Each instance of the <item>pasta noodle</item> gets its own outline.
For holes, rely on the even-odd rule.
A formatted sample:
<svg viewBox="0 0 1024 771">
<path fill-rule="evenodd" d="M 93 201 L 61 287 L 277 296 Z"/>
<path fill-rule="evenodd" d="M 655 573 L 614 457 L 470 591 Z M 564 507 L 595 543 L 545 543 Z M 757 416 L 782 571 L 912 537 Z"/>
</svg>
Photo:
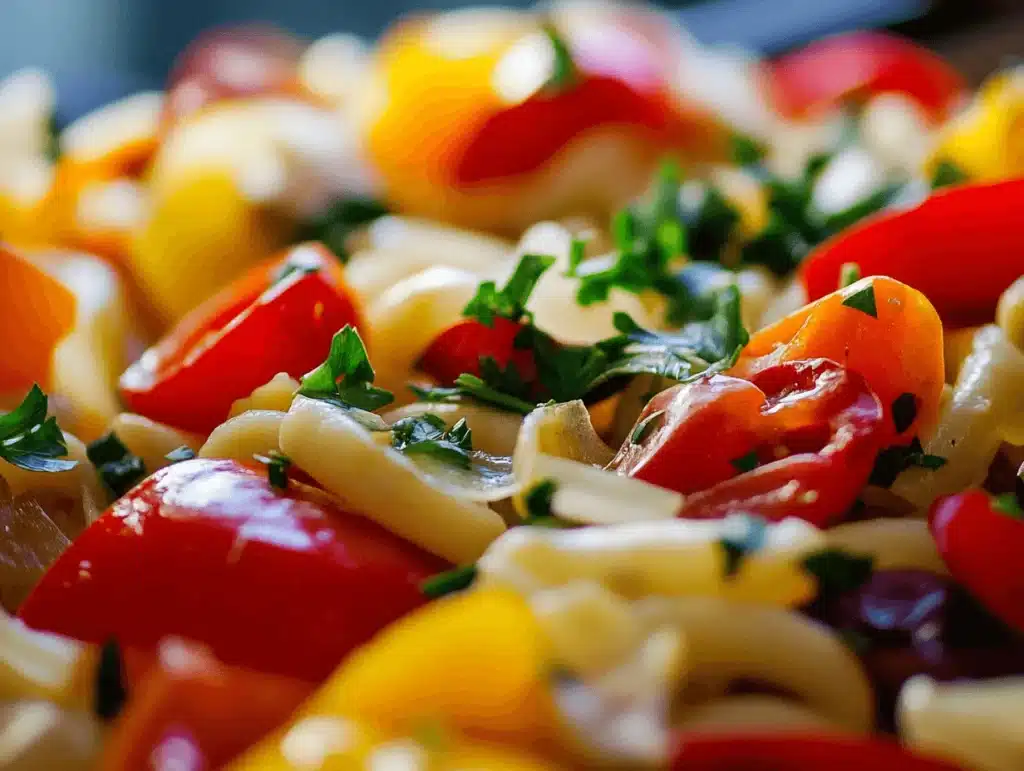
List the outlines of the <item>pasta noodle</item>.
<svg viewBox="0 0 1024 771">
<path fill-rule="evenodd" d="M 211 434 L 200 450 L 199 456 L 210 458 L 227 458 L 250 462 L 255 454 L 265 456 L 274 451 L 279 451 L 279 435 L 286 413 L 272 410 L 250 410 L 234 417 L 217 427 Z"/>
<path fill-rule="evenodd" d="M 842 729 L 805 706 L 787 699 L 765 695 L 752 694 L 722 697 L 689 709 L 674 724 L 678 730 L 704 733 L 718 731 L 730 733 L 744 730 L 781 732 L 786 731 L 824 733 L 841 732 Z"/>
<path fill-rule="evenodd" d="M 924 570 L 941 575 L 948 575 L 948 570 L 940 557 L 934 540 L 926 523 L 920 520 L 894 519 L 878 519 L 842 524 L 827 531 L 826 536 L 829 545 L 855 554 L 868 555 L 874 559 L 874 570 L 892 570 L 911 569 Z"/>
<path fill-rule="evenodd" d="M 250 396 L 237 400 L 233 405 L 229 417 L 235 417 L 248 410 L 267 410 L 287 412 L 292 402 L 295 393 L 299 387 L 299 382 L 285 373 L 278 373 L 270 381 L 254 390 Z"/>
<path fill-rule="evenodd" d="M 195 451 L 199 450 L 203 443 L 202 439 L 133 413 L 119 413 L 108 427 L 132 453 L 143 460 L 147 472 L 151 473 L 169 464 L 166 456 L 175 449 L 186 446 Z"/>
</svg>

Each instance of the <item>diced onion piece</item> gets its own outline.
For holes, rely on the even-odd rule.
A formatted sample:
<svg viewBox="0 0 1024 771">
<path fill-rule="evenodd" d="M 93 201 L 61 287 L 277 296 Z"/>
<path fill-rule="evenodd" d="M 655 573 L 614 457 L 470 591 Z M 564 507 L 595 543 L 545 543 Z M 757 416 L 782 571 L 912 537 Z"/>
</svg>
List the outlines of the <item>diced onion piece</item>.
<svg viewBox="0 0 1024 771">
<path fill-rule="evenodd" d="M 337 495 L 356 512 L 367 516 L 393 532 L 454 563 L 464 564 L 476 560 L 506 528 L 500 516 L 481 504 L 451 496 L 435 487 L 417 466 L 402 454 L 376 442 L 371 434 L 340 409 L 324 402 L 298 397 L 281 424 L 280 439 L 282 451 L 327 489 Z"/>
</svg>

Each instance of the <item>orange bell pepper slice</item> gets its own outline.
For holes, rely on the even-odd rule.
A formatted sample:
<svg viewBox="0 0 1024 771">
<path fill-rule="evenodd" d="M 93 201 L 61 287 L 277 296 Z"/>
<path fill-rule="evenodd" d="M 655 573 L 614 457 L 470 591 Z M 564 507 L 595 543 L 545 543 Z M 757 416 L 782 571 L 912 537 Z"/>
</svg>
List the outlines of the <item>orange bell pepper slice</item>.
<svg viewBox="0 0 1024 771">
<path fill-rule="evenodd" d="M 4 291 L 4 299 L 0 306 L 0 344 L 4 353 L 0 371 L 0 393 L 23 391 L 37 382 L 45 389 L 49 387 L 53 351 L 56 346 L 73 328 L 76 317 L 76 298 L 70 289 L 10 248 L 0 245 L 0 285 Z"/>
<path fill-rule="evenodd" d="M 908 438 L 931 426 L 936 419 L 944 381 L 943 329 L 938 313 L 924 294 L 905 284 L 884 276 L 867 277 L 808 305 L 754 334 L 731 374 L 744 378 L 783 362 L 819 358 L 831 359 L 862 376 L 881 401 L 894 437 Z M 912 394 L 914 407 L 907 407 L 911 399 L 903 394 Z M 894 416 L 894 405 L 899 398 L 903 406 L 898 405 Z M 911 413 L 912 417 L 906 426 L 906 415 Z"/>
</svg>

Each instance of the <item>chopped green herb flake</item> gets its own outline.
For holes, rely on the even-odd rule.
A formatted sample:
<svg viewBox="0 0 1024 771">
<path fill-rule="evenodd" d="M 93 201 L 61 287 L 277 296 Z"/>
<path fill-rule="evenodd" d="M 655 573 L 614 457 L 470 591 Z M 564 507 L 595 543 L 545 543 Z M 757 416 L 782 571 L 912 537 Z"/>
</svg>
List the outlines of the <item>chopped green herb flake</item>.
<svg viewBox="0 0 1024 771">
<path fill-rule="evenodd" d="M 373 411 L 389 404 L 395 399 L 391 392 L 372 386 L 375 374 L 367 356 L 365 347 L 356 329 L 350 325 L 346 326 L 334 335 L 327 360 L 302 378 L 298 394 L 330 403 L 347 410 Z"/>
<path fill-rule="evenodd" d="M 874 563 L 873 557 L 852 554 L 841 549 L 827 548 L 807 556 L 802 562 L 803 567 L 817 580 L 819 588 L 819 596 L 832 596 L 855 590 L 864 585 L 872 575 Z"/>
<path fill-rule="evenodd" d="M 545 24 L 543 30 L 549 41 L 553 52 L 553 58 L 550 76 L 544 87 L 553 91 L 562 91 L 574 85 L 577 77 L 576 68 L 569 45 L 556 27 L 552 24 Z"/>
<path fill-rule="evenodd" d="M 948 160 L 942 160 L 937 165 L 931 179 L 931 188 L 937 189 L 970 181 L 970 176 L 958 165 Z"/>
<path fill-rule="evenodd" d="M 87 456 L 96 468 L 101 480 L 115 499 L 123 496 L 146 476 L 146 468 L 141 458 L 132 454 L 114 433 L 112 432 L 89 444 L 86 451 Z"/>
<path fill-rule="evenodd" d="M 388 210 L 384 203 L 370 198 L 350 197 L 337 201 L 324 213 L 307 222 L 299 230 L 296 241 L 320 241 L 343 262 L 348 260 L 348 239 L 359 228 L 387 214 Z"/>
<path fill-rule="evenodd" d="M 257 454 L 253 456 L 256 461 L 266 466 L 269 481 L 272 487 L 282 490 L 286 490 L 289 484 L 288 471 L 292 463 L 291 459 L 287 456 L 275 450 L 271 450 L 266 456 Z"/>
<path fill-rule="evenodd" d="M 123 658 L 120 647 L 116 640 L 110 639 L 102 645 L 99 652 L 94 691 L 94 710 L 97 716 L 105 721 L 111 721 L 119 715 L 128 698 Z"/>
<path fill-rule="evenodd" d="M 759 460 L 756 452 L 752 450 L 746 454 L 731 461 L 731 465 L 735 468 L 738 473 L 745 473 L 754 470 L 759 464 Z"/>
<path fill-rule="evenodd" d="M 551 507 L 556 487 L 555 481 L 546 478 L 534 484 L 526 493 L 524 497 L 524 502 L 530 517 L 547 517 L 552 515 Z"/>
<path fill-rule="evenodd" d="M 933 470 L 940 468 L 948 461 L 941 456 L 925 453 L 919 439 L 915 437 L 906 445 L 892 445 L 879 452 L 869 479 L 870 484 L 886 488 L 890 487 L 902 472 L 913 467 L 917 467 Z"/>
<path fill-rule="evenodd" d="M 739 166 L 752 166 L 760 163 L 764 157 L 765 153 L 764 149 L 757 141 L 746 135 L 734 134 L 731 139 L 733 162 Z"/>
<path fill-rule="evenodd" d="M 29 471 L 48 472 L 59 472 L 69 470 L 77 465 L 76 461 L 59 459 L 67 456 L 67 447 L 62 433 L 54 417 L 47 417 L 48 399 L 38 385 L 33 385 L 21 404 L 9 413 L 0 416 L 0 458 L 14 465 Z"/>
<path fill-rule="evenodd" d="M 504 410 L 519 413 L 525 415 L 533 411 L 535 404 L 518 397 L 504 393 L 492 386 L 479 377 L 468 373 L 463 373 L 455 380 L 455 385 L 459 392 L 476 400 Z"/>
<path fill-rule="evenodd" d="M 861 277 L 861 271 L 858 263 L 845 263 L 841 266 L 839 286 L 840 290 L 858 281 Z"/>
<path fill-rule="evenodd" d="M 471 464 L 471 454 L 473 450 L 471 432 L 464 417 L 449 430 L 445 421 L 437 415 L 429 413 L 420 416 L 404 418 L 396 422 L 392 428 L 392 447 L 408 455 L 425 455 L 444 462 L 464 468 L 469 468 Z"/>
<path fill-rule="evenodd" d="M 633 444 L 642 444 L 656 429 L 660 427 L 664 420 L 665 410 L 657 410 L 644 417 L 637 422 L 630 435 L 630 442 Z"/>
<path fill-rule="evenodd" d="M 1024 510 L 1015 492 L 1008 492 L 993 497 L 991 506 L 993 510 L 1006 514 L 1017 519 L 1024 519 Z"/>
<path fill-rule="evenodd" d="M 463 310 L 463 316 L 477 320 L 489 327 L 493 326 L 495 317 L 500 317 L 518 322 L 526 313 L 526 304 L 540 278 L 554 263 L 554 257 L 528 254 L 523 256 L 503 289 L 499 291 L 493 281 L 483 282 L 479 287 L 476 294 Z"/>
<path fill-rule="evenodd" d="M 172 463 L 177 463 L 193 459 L 196 457 L 196 453 L 189 447 L 185 446 L 181 446 L 172 451 L 165 456 L 166 459 Z"/>
<path fill-rule="evenodd" d="M 586 241 L 575 237 L 570 244 L 569 262 L 567 276 L 572 277 L 577 277 L 578 270 L 584 259 L 586 254 Z"/>
<path fill-rule="evenodd" d="M 477 566 L 472 564 L 458 567 L 436 575 L 424 581 L 421 585 L 421 592 L 426 596 L 433 599 L 439 598 L 449 594 L 469 588 L 477 576 Z"/>
<path fill-rule="evenodd" d="M 877 318 L 877 310 L 873 282 L 863 288 L 845 298 L 842 304 L 847 307 L 855 309 L 873 317 Z"/>
<path fill-rule="evenodd" d="M 739 572 L 743 559 L 763 548 L 767 532 L 767 524 L 763 518 L 751 515 L 735 515 L 728 518 L 725 523 L 727 534 L 718 541 L 725 554 L 725 576 L 729 578 L 735 576 Z"/>
<path fill-rule="evenodd" d="M 901 394 L 894 400 L 891 406 L 892 416 L 896 432 L 900 435 L 909 429 L 916 419 L 918 409 L 916 396 L 911 393 L 907 392 Z"/>
</svg>

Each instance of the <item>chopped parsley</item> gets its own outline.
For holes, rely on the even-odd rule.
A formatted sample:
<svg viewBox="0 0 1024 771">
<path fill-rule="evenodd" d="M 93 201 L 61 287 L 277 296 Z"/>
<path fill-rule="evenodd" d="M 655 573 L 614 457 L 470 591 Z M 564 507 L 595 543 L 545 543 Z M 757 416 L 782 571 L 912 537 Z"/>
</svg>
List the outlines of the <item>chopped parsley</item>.
<svg viewBox="0 0 1024 771">
<path fill-rule="evenodd" d="M 664 420 L 665 410 L 656 410 L 638 421 L 631 432 L 629 439 L 632 444 L 642 444 L 656 429 L 660 427 Z"/>
<path fill-rule="evenodd" d="M 472 318 L 489 327 L 493 326 L 495 317 L 502 317 L 514 321 L 518 321 L 527 315 L 526 304 L 539 279 L 554 263 L 554 257 L 528 254 L 523 256 L 503 289 L 499 291 L 494 281 L 486 281 L 480 284 L 475 295 L 463 310 L 463 317 Z"/>
<path fill-rule="evenodd" d="M 838 233 L 864 218 L 879 211 L 892 203 L 904 190 L 904 184 L 892 183 L 879 188 L 863 199 L 844 210 L 825 217 L 821 223 L 822 236 L 821 240 L 831 235 Z"/>
<path fill-rule="evenodd" d="M 470 588 L 477 575 L 478 571 L 476 565 L 472 564 L 457 567 L 435 575 L 423 581 L 420 587 L 422 593 L 429 598 L 436 599 L 455 592 Z"/>
<path fill-rule="evenodd" d="M 105 721 L 110 721 L 117 717 L 125 705 L 128 697 L 122 651 L 116 640 L 110 639 L 101 646 L 96 671 L 94 693 L 94 710 L 97 716 Z"/>
<path fill-rule="evenodd" d="M 930 180 L 932 189 L 937 189 L 966 182 L 970 180 L 970 176 L 959 166 L 951 161 L 947 160 L 942 160 L 937 165 Z"/>
<path fill-rule="evenodd" d="M 572 278 L 577 277 L 577 272 L 585 257 L 586 253 L 586 242 L 578 238 L 573 238 L 570 244 L 569 263 L 566 275 Z"/>
<path fill-rule="evenodd" d="M 465 418 L 461 419 L 449 430 L 446 423 L 439 415 L 428 413 L 420 416 L 404 418 L 396 422 L 392 427 L 392 446 L 403 453 L 411 455 L 426 455 L 441 461 L 464 468 L 469 468 L 471 464 L 472 442 L 471 431 Z"/>
<path fill-rule="evenodd" d="M 524 501 L 528 514 L 523 522 L 523 526 L 543 527 L 558 529 L 573 528 L 572 523 L 566 521 L 553 514 L 552 509 L 553 498 L 557 488 L 555 482 L 550 479 L 544 479 L 534 484 L 524 495 Z"/>
<path fill-rule="evenodd" d="M 909 429 L 916 419 L 918 409 L 916 396 L 912 393 L 906 392 L 899 395 L 893 402 L 891 406 L 892 417 L 895 429 L 898 434 L 902 434 Z"/>
<path fill-rule="evenodd" d="M 563 91 L 575 84 L 577 77 L 576 67 L 568 43 L 552 23 L 543 25 L 543 30 L 549 41 L 553 54 L 553 59 L 550 77 L 545 84 L 545 88 L 554 91 Z"/>
<path fill-rule="evenodd" d="M 763 548 L 767 532 L 767 524 L 763 518 L 751 515 L 737 515 L 729 518 L 725 524 L 730 532 L 717 541 L 725 554 L 725 577 L 729 578 L 735 576 L 739 572 L 743 559 Z"/>
<path fill-rule="evenodd" d="M 60 124 L 56 112 L 52 112 L 48 120 L 46 128 L 46 136 L 43 154 L 50 163 L 56 164 L 62 155 L 62 148 L 60 139 L 61 131 Z"/>
<path fill-rule="evenodd" d="M 348 239 L 358 228 L 389 213 L 387 206 L 381 201 L 364 197 L 349 197 L 340 200 L 331 205 L 327 211 L 305 223 L 300 229 L 296 240 L 301 241 L 312 240 L 321 242 L 343 262 L 348 260 Z"/>
<path fill-rule="evenodd" d="M 731 138 L 731 152 L 733 161 L 736 165 L 741 167 L 759 164 L 764 158 L 765 154 L 765 150 L 763 146 L 751 137 L 740 134 L 734 134 Z"/>
<path fill-rule="evenodd" d="M 818 582 L 819 596 L 832 596 L 855 590 L 864 585 L 871 577 L 874 565 L 873 557 L 852 554 L 841 549 L 827 548 L 809 555 L 802 561 L 802 565 Z"/>
<path fill-rule="evenodd" d="M 193 459 L 196 457 L 196 453 L 189 447 L 184 445 L 173 450 L 165 456 L 166 460 L 170 461 L 172 464 Z"/>
<path fill-rule="evenodd" d="M 264 465 L 267 470 L 268 479 L 272 487 L 281 490 L 287 490 L 289 482 L 288 472 L 292 464 L 291 458 L 276 450 L 271 450 L 265 455 L 255 454 L 253 457 L 256 461 Z"/>
<path fill-rule="evenodd" d="M 9 413 L 0 416 L 0 458 L 22 469 L 41 472 L 60 472 L 74 468 L 78 462 L 71 460 L 60 460 L 68 455 L 64 437 L 54 417 L 47 417 L 48 398 L 37 385 L 33 385 L 21 404 Z"/>
<path fill-rule="evenodd" d="M 925 453 L 922 444 L 916 436 L 906 445 L 893 445 L 880 451 L 877 457 L 869 479 L 869 484 L 889 488 L 903 471 L 913 467 L 917 467 L 934 470 L 942 467 L 947 462 L 944 457 Z"/>
<path fill-rule="evenodd" d="M 847 297 L 843 300 L 842 305 L 855 309 L 873 317 L 877 319 L 877 309 L 873 283 L 869 283 L 868 285 Z"/>
<path fill-rule="evenodd" d="M 302 378 L 298 394 L 327 402 L 344 409 L 373 411 L 391 403 L 394 399 L 392 392 L 372 386 L 375 374 L 369 361 L 365 347 L 356 329 L 349 324 L 334 335 L 327 360 Z"/>
<path fill-rule="evenodd" d="M 840 273 L 839 288 L 842 289 L 855 283 L 861 278 L 861 270 L 857 263 L 852 262 L 841 265 Z"/>
<path fill-rule="evenodd" d="M 1009 492 L 993 496 L 991 505 L 992 509 L 1008 515 L 1017 519 L 1024 519 L 1024 508 L 1022 508 L 1019 498 L 1015 492 Z"/>
<path fill-rule="evenodd" d="M 754 470 L 759 464 L 759 460 L 756 451 L 752 450 L 746 454 L 731 461 L 731 465 L 735 468 L 738 473 L 745 473 Z"/>
<path fill-rule="evenodd" d="M 131 453 L 113 431 L 89 444 L 86 451 L 87 456 L 97 469 L 98 474 L 105 486 L 115 499 L 122 497 L 147 475 L 143 460 Z"/>
</svg>

